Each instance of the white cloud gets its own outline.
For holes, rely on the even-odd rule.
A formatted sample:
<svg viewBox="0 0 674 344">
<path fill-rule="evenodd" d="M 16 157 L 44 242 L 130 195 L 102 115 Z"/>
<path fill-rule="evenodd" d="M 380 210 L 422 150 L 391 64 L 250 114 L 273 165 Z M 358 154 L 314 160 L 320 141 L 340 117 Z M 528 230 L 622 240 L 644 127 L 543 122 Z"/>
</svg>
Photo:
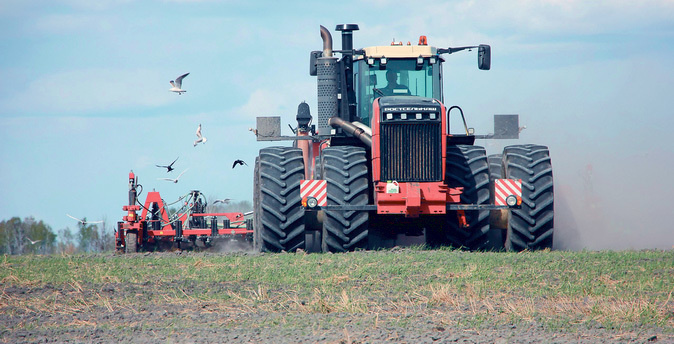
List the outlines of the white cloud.
<svg viewBox="0 0 674 344">
<path fill-rule="evenodd" d="M 74 9 L 81 10 L 89 10 L 102 11 L 107 10 L 111 8 L 129 4 L 135 0 L 98 0 L 94 1 L 86 0 L 64 0 L 63 2 Z"/>
<path fill-rule="evenodd" d="M 315 80 L 310 80 L 304 83 L 288 83 L 282 89 L 274 90 L 265 88 L 257 89 L 253 91 L 245 104 L 233 110 L 233 113 L 250 118 L 255 118 L 259 116 L 284 116 L 284 120 L 290 120 L 294 119 L 299 103 L 303 101 L 307 102 L 312 108 L 312 113 L 315 117 L 316 91 Z"/>
<path fill-rule="evenodd" d="M 110 31 L 114 29 L 115 25 L 112 19 L 106 16 L 86 14 L 77 14 L 70 13 L 66 14 L 50 14 L 38 18 L 31 28 L 36 30 L 42 33 L 64 35 L 69 34 L 96 31 Z"/>
<path fill-rule="evenodd" d="M 6 95 L 0 106 L 0 113 L 14 111 L 47 114 L 57 114 L 62 113 L 75 114 L 89 112 L 97 112 L 136 106 L 152 107 L 167 104 L 171 99 L 168 95 L 168 85 L 160 73 L 152 70 L 123 70 L 101 69 L 85 69 L 60 72 L 43 76 L 29 83 L 24 90 L 19 90 L 17 94 Z"/>
<path fill-rule="evenodd" d="M 667 0 L 651 0 L 641 1 L 611 0 L 591 1 L 569 0 L 558 0 L 536 1 L 531 0 L 503 1 L 492 0 L 482 1 L 471 1 L 442 6 L 450 13 L 459 18 L 470 18 L 480 27 L 502 28 L 507 27 L 534 33 L 577 34 L 595 34 L 668 23 L 674 15 L 674 2 Z"/>
<path fill-rule="evenodd" d="M 245 116 L 254 118 L 258 116 L 265 116 L 278 114 L 282 105 L 284 102 L 284 98 L 281 93 L 265 89 L 258 89 L 252 92 L 247 102 L 235 111 L 238 112 Z"/>
</svg>

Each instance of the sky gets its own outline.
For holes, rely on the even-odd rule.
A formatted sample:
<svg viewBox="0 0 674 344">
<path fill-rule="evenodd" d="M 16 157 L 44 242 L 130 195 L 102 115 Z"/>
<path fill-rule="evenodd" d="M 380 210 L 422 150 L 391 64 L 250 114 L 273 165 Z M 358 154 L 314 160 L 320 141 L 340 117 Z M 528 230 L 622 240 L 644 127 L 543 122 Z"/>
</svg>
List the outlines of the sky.
<svg viewBox="0 0 674 344">
<path fill-rule="evenodd" d="M 419 35 L 426 35 L 430 45 L 441 47 L 487 44 L 492 46 L 492 70 L 478 71 L 474 50 L 445 56 L 445 103 L 462 107 L 470 127 L 483 134 L 493 132 L 493 114 L 520 114 L 520 124 L 526 126 L 518 141 L 477 140 L 491 154 L 497 154 L 508 144 L 535 143 L 549 146 L 555 178 L 555 249 L 674 249 L 674 227 L 671 223 L 674 162 L 674 145 L 671 138 L 674 116 L 674 1 L 478 0 L 409 2 L 387 0 L 316 2 L 172 0 L 5 0 L 0 3 L 0 48 L 0 191 L 0 220 L 31 216 L 48 224 L 54 232 L 78 226 L 67 214 L 93 221 L 105 219 L 110 228 L 125 215 L 121 208 L 128 200 L 128 173 L 133 169 L 145 191 L 157 190 L 169 204 L 191 190 L 201 190 L 209 199 L 228 198 L 252 201 L 254 160 L 260 148 L 288 143 L 257 142 L 250 130 L 257 116 L 281 116 L 283 134 L 289 136 L 299 102 L 306 101 L 316 115 L 316 78 L 309 75 L 309 51 L 322 49 L 319 26 L 324 25 L 332 32 L 337 50 L 341 45 L 337 24 L 356 23 L 360 28 L 353 36 L 355 48 L 389 44 L 392 40 L 417 42 Z M 183 96 L 168 91 L 169 81 L 186 72 Z M 208 141 L 194 148 L 198 123 Z M 187 169 L 177 184 L 157 179 L 176 175 Z M 155 167 L 176 160 L 174 173 Z M 249 166 L 230 167 L 235 159 L 245 160 Z"/>
</svg>

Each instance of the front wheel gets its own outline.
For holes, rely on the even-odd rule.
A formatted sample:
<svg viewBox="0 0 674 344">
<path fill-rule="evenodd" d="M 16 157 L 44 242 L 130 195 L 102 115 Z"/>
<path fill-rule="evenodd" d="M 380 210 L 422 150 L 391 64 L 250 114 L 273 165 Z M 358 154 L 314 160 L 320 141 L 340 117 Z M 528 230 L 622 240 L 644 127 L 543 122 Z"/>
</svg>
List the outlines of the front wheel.
<svg viewBox="0 0 674 344">
<path fill-rule="evenodd" d="M 300 183 L 304 176 L 304 163 L 301 149 L 289 147 L 269 147 L 261 150 L 256 164 L 254 205 L 256 209 L 254 229 L 256 241 L 255 245 L 262 251 L 278 252 L 282 251 L 293 252 L 300 248 L 305 250 L 305 238 L 304 209 L 301 204 L 300 189 Z"/>
<path fill-rule="evenodd" d="M 453 188 L 458 187 L 463 187 L 461 198 L 461 204 L 473 204 L 484 205 L 488 204 L 490 199 L 489 182 L 489 167 L 485 149 L 483 147 L 468 145 L 455 145 L 447 147 L 446 175 L 445 179 L 448 186 Z M 472 250 L 481 250 L 486 248 L 489 241 L 488 233 L 489 229 L 489 210 L 451 210 L 447 209 L 447 226 L 445 236 L 446 242 L 455 247 L 462 247 Z M 459 219 L 465 219 L 465 224 L 460 223 Z"/>
<path fill-rule="evenodd" d="M 324 149 L 322 154 L 321 175 L 327 182 L 327 195 L 328 205 L 367 205 L 369 201 L 369 178 L 368 161 L 365 150 L 361 147 L 345 146 L 337 146 Z M 369 213 L 364 211 L 325 210 L 325 217 L 323 222 L 322 247 L 323 252 L 342 252 L 367 248 L 368 242 L 368 227 Z"/>
</svg>

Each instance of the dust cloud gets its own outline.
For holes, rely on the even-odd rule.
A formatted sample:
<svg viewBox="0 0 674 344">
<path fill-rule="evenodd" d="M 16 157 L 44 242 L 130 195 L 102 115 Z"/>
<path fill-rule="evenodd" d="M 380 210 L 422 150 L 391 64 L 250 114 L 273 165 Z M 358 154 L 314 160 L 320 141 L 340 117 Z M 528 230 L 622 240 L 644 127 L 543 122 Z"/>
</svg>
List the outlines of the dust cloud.
<svg viewBox="0 0 674 344">
<path fill-rule="evenodd" d="M 674 248 L 674 230 L 671 219 L 672 196 L 674 188 L 669 176 L 673 170 L 674 156 L 670 153 L 651 147 L 642 151 L 632 151 L 628 150 L 596 151 L 591 158 L 582 158 L 585 154 L 575 155 L 568 151 L 551 152 L 555 182 L 555 229 L 554 248 L 572 250 L 670 249 Z"/>
<path fill-rule="evenodd" d="M 210 252 L 225 253 L 254 253 L 255 251 L 253 247 L 252 242 L 243 240 L 240 238 L 218 238 L 213 241 L 209 250 Z"/>
<path fill-rule="evenodd" d="M 674 184 L 670 179 L 674 171 L 674 150 L 664 137 L 651 137 L 649 143 L 639 143 L 634 139 L 649 136 L 638 133 L 631 135 L 618 136 L 613 140 L 600 140 L 584 134 L 549 133 L 549 135 L 533 135 L 529 133 L 523 140 L 483 140 L 475 144 L 486 146 L 488 154 L 499 154 L 504 146 L 514 144 L 535 143 L 549 146 L 553 169 L 555 205 L 555 227 L 553 248 L 560 250 L 607 250 L 674 249 L 674 227 L 672 223 Z"/>
</svg>

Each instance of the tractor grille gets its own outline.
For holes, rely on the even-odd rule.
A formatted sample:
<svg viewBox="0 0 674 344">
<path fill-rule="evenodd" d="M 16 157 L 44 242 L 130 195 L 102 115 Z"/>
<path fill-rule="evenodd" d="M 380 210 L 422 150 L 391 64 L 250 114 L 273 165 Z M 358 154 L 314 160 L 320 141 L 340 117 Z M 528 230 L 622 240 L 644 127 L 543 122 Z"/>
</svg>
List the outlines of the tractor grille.
<svg viewBox="0 0 674 344">
<path fill-rule="evenodd" d="M 393 180 L 401 182 L 416 182 L 439 181 L 443 180 L 442 171 L 442 155 L 441 128 L 439 122 L 425 123 L 397 123 L 381 124 L 381 177 L 382 181 Z"/>
</svg>

